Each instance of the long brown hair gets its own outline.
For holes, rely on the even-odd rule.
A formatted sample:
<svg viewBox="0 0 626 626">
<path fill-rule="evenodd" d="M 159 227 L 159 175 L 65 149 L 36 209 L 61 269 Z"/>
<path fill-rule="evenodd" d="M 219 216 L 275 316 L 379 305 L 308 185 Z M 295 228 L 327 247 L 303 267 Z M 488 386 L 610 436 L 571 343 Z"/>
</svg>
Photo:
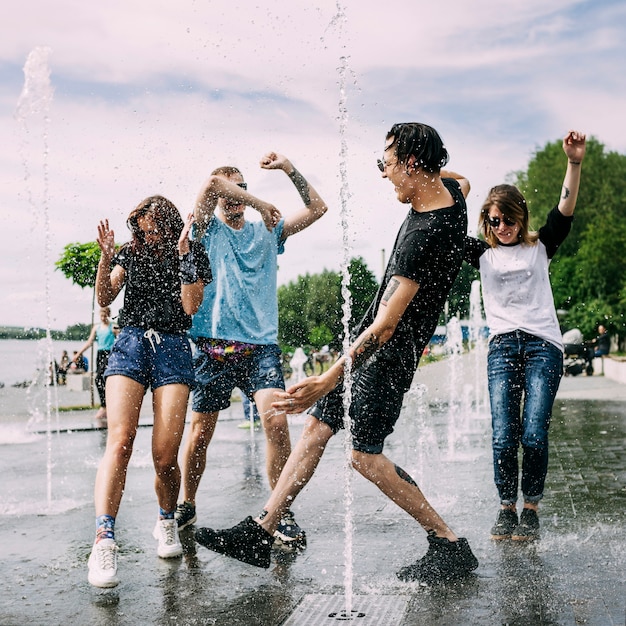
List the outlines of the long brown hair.
<svg viewBox="0 0 626 626">
<path fill-rule="evenodd" d="M 516 186 L 506 184 L 502 184 L 493 187 L 489 192 L 480 212 L 479 219 L 479 232 L 483 234 L 486 241 L 492 247 L 499 245 L 499 241 L 488 221 L 489 211 L 494 204 L 504 216 L 520 225 L 519 238 L 521 243 L 533 245 L 537 242 L 538 232 L 529 231 L 529 214 L 526 201 L 523 195 Z"/>
<path fill-rule="evenodd" d="M 131 212 L 127 220 L 127 225 L 132 234 L 131 246 L 134 252 L 142 252 L 145 247 L 145 239 L 143 233 L 138 224 L 139 218 L 146 216 L 152 217 L 162 233 L 162 248 L 166 251 L 176 249 L 180 235 L 184 227 L 184 222 L 178 210 L 172 202 L 163 196 L 155 195 L 145 199 Z"/>
</svg>

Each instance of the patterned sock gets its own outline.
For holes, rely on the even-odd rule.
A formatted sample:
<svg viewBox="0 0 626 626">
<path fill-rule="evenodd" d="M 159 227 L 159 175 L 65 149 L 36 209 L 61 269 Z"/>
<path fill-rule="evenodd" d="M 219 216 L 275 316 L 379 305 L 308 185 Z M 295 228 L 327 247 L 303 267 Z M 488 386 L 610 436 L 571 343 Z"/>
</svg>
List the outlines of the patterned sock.
<svg viewBox="0 0 626 626">
<path fill-rule="evenodd" d="M 170 512 L 167 512 L 163 510 L 163 509 L 159 507 L 159 519 L 174 519 L 175 517 L 175 510 Z"/>
<path fill-rule="evenodd" d="M 101 515 L 96 518 L 96 543 L 103 539 L 115 539 L 115 533 L 114 529 L 115 525 L 115 518 L 112 516 L 104 514 L 106 515 Z"/>
</svg>

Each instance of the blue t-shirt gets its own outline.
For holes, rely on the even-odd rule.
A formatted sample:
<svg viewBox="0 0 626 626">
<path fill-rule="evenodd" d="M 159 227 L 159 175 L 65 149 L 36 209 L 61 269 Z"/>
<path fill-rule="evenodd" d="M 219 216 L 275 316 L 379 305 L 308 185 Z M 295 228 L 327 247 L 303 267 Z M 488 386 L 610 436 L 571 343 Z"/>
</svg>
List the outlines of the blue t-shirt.
<svg viewBox="0 0 626 626">
<path fill-rule="evenodd" d="M 246 222 L 241 230 L 233 229 L 214 216 L 201 240 L 208 254 L 213 274 L 213 282 L 205 286 L 203 301 L 198 311 L 193 317 L 192 327 L 189 332 L 193 339 L 200 337 L 227 340 L 256 344 L 276 344 L 278 330 L 277 279 L 277 255 L 284 252 L 283 234 L 284 219 L 270 233 L 262 221 Z"/>
<path fill-rule="evenodd" d="M 116 337 L 113 331 L 113 324 L 111 323 L 106 327 L 102 329 L 102 325 L 98 325 L 96 332 L 96 340 L 98 344 L 98 350 L 103 350 L 110 351 L 112 348 Z"/>
</svg>

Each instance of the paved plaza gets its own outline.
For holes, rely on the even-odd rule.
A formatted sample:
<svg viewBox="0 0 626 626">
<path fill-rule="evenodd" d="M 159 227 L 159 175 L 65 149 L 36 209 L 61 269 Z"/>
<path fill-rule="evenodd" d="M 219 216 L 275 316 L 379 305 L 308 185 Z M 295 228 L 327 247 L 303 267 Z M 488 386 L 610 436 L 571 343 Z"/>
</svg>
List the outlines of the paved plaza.
<svg viewBox="0 0 626 626">
<path fill-rule="evenodd" d="M 107 433 L 93 428 L 94 409 L 48 414 L 46 405 L 29 422 L 29 414 L 47 393 L 8 388 L 0 389 L 0 456 L 2 508 L 0 515 L 0 560 L 4 581 L 0 589 L 0 625 L 51 624 L 127 625 L 142 624 L 275 626 L 352 623 L 357 624 L 450 626 L 485 625 L 624 625 L 626 544 L 624 540 L 626 387 L 600 376 L 564 378 L 557 398 L 551 429 L 551 460 L 545 499 L 541 505 L 542 538 L 530 545 L 491 541 L 488 534 L 499 507 L 492 477 L 489 416 L 486 409 L 485 368 L 482 355 L 467 355 L 420 368 L 395 433 L 389 439 L 385 453 L 414 477 L 432 503 L 459 535 L 467 537 L 480 563 L 475 575 L 459 583 L 430 588 L 399 582 L 394 573 L 426 552 L 426 535 L 412 520 L 357 474 L 346 471 L 343 435 L 332 440 L 314 478 L 294 505 L 295 518 L 307 530 L 308 548 L 297 556 L 276 553 L 269 571 L 254 568 L 195 546 L 189 533 L 181 533 L 186 552 L 182 559 L 159 560 L 151 533 L 157 513 L 150 448 L 150 397 L 146 399 L 117 525 L 120 586 L 111 590 L 94 589 L 87 583 L 87 561 L 94 535 L 93 483 Z M 226 527 L 259 512 L 269 492 L 264 469 L 264 434 L 240 429 L 241 406 L 238 402 L 221 416 L 198 498 L 199 525 Z M 57 399 L 60 406 L 85 405 L 89 394 L 62 389 Z M 344 531 L 347 499 L 353 501 L 351 551 Z M 299 436 L 304 417 L 292 417 L 292 441 Z"/>
</svg>

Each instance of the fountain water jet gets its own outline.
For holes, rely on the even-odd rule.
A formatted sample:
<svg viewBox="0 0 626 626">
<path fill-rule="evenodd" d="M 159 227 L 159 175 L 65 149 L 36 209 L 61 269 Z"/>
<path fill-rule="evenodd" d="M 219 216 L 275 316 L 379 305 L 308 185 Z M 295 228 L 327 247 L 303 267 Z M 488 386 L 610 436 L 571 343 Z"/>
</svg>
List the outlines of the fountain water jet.
<svg viewBox="0 0 626 626">
<path fill-rule="evenodd" d="M 25 143 L 29 133 L 28 120 L 42 121 L 43 161 L 43 187 L 40 205 L 43 209 L 45 306 L 46 314 L 46 354 L 43 379 L 45 385 L 47 368 L 52 367 L 50 372 L 51 384 L 46 385 L 46 417 L 48 442 L 47 465 L 47 501 L 49 509 L 52 501 L 52 438 L 51 409 L 52 405 L 51 386 L 56 391 L 56 375 L 52 350 L 50 310 L 50 231 L 49 208 L 49 173 L 48 164 L 49 148 L 48 143 L 49 109 L 53 93 L 50 81 L 50 73 L 48 59 L 51 49 L 46 47 L 36 47 L 29 54 L 23 69 L 25 78 L 23 89 L 19 97 L 15 113 L 15 118 L 24 131 Z M 37 215 L 37 204 L 34 200 L 30 182 L 31 177 L 28 159 L 23 154 L 22 161 L 24 166 L 27 195 L 32 214 Z M 58 421 L 58 401 L 57 403 L 57 423 Z"/>
</svg>

